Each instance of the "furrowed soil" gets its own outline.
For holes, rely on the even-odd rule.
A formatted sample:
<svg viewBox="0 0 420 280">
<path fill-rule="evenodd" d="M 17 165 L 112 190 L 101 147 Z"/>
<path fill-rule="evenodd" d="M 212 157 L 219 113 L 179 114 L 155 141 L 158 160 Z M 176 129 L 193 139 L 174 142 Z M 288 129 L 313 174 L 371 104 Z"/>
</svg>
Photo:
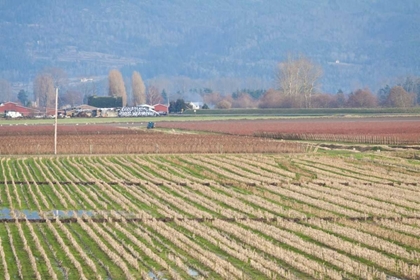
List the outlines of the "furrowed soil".
<svg viewBox="0 0 420 280">
<path fill-rule="evenodd" d="M 299 143 L 289 142 L 281 142 L 273 140 L 249 136 L 214 134 L 199 134 L 168 132 L 162 132 L 156 129 L 145 129 L 144 126 L 130 124 L 123 127 L 115 124 L 101 125 L 64 125 L 58 126 L 57 137 L 57 154 L 119 154 L 142 153 L 252 153 L 301 152 L 305 151 L 307 147 Z M 54 127 L 50 125 L 34 125 L 30 126 L 20 125 L 0 127 L 0 155 L 54 154 Z"/>
<path fill-rule="evenodd" d="M 363 138 L 367 136 L 372 139 L 376 138 L 393 139 L 397 142 L 403 144 L 420 144 L 420 117 L 351 117 L 317 118 L 313 118 L 300 118 L 257 120 L 236 120 L 214 121 L 190 121 L 168 122 L 160 123 L 159 127 L 188 130 L 214 132 L 237 135 L 249 135 L 259 136 L 263 135 L 274 136 L 271 138 L 287 139 L 287 136 L 295 136 L 294 139 L 301 139 L 305 140 L 305 137 L 295 137 L 298 136 L 312 136 L 313 140 L 317 140 L 315 136 L 321 136 L 332 135 L 340 136 L 344 139 L 348 136 L 357 141 L 357 137 Z"/>
<path fill-rule="evenodd" d="M 139 153 L 265 153 L 288 152 L 304 152 L 314 148 L 309 145 L 295 140 L 318 141 L 338 143 L 342 142 L 362 144 L 409 145 L 420 145 L 420 117 L 414 117 L 345 117 L 323 118 L 317 118 L 301 118 L 254 120 L 188 121 L 167 121 L 155 122 L 156 129 L 146 129 L 143 123 L 78 124 L 64 124 L 58 126 L 57 149 L 57 154 L 116 154 Z M 0 126 L 0 155 L 29 154 L 54 154 L 54 125 L 16 125 L 12 123 Z"/>
</svg>

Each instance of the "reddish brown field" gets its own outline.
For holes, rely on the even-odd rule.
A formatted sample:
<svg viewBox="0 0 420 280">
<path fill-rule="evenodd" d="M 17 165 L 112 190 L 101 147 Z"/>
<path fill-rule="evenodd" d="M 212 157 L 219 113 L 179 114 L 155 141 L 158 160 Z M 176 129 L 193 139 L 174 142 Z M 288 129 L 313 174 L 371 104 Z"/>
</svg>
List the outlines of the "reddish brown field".
<svg viewBox="0 0 420 280">
<path fill-rule="evenodd" d="M 274 138 L 291 139 L 341 141 L 349 142 L 389 144 L 420 144 L 420 117 L 384 117 L 382 118 L 313 118 L 258 120 L 237 120 L 215 121 L 195 121 L 165 122 L 159 123 L 159 127 L 178 129 L 206 131 L 237 135 L 243 135 L 264 136 Z"/>
<path fill-rule="evenodd" d="M 57 149 L 57 154 L 119 154 L 142 153 L 254 153 L 303 152 L 307 147 L 302 144 L 290 142 L 280 142 L 265 138 L 232 135 L 200 134 L 173 134 L 160 132 L 156 130 L 147 130 L 136 125 L 125 128 L 111 124 L 107 125 L 64 125 L 58 126 Z M 22 155 L 37 154 L 54 154 L 54 127 L 50 125 L 36 125 L 28 126 L 21 125 L 17 126 L 0 126 L 0 155 L 9 155 L 18 154 Z"/>
<path fill-rule="evenodd" d="M 175 133 L 171 130 L 167 133 L 159 132 L 159 129 L 146 130 L 143 125 L 136 123 L 123 127 L 119 124 L 84 125 L 58 125 L 57 153 L 62 154 L 113 154 L 136 153 L 251 153 L 278 152 L 303 152 L 309 147 L 305 144 L 288 141 L 278 141 L 272 139 L 299 140 L 308 140 L 361 143 L 368 144 L 416 145 L 420 144 L 420 118 L 387 117 L 389 118 L 314 118 L 263 120 L 192 121 L 156 122 L 156 128 L 179 129 L 197 131 L 215 132 L 218 134 L 195 134 Z M 54 154 L 54 125 L 1 125 L 0 130 L 0 155 L 23 154 Z"/>
<path fill-rule="evenodd" d="M 58 135 L 79 135 L 106 134 L 117 134 L 122 132 L 122 128 L 115 125 L 111 125 L 105 124 L 101 125 L 93 124 L 89 124 L 87 125 L 84 124 L 80 125 L 58 125 L 57 129 Z M 22 136 L 50 135 L 54 135 L 54 125 L 12 125 L 13 123 L 10 125 L 2 125 L 0 128 L 0 137 L 7 136 L 13 136 L 17 137 Z M 130 131 L 125 131 L 125 133 L 136 133 L 136 131 L 132 130 Z"/>
</svg>

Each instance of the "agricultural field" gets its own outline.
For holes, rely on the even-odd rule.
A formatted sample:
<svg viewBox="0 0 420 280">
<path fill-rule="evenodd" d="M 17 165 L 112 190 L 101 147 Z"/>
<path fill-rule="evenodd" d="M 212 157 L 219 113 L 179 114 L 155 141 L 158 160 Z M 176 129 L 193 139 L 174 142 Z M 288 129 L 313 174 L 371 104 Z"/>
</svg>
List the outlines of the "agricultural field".
<svg viewBox="0 0 420 280">
<path fill-rule="evenodd" d="M 196 130 L 221 133 L 235 135 L 242 135 L 262 137 L 277 139 L 315 141 L 358 143 L 365 144 L 416 145 L 420 144 L 420 116 L 385 116 L 377 117 L 356 116 L 346 117 L 308 117 L 267 119 L 235 120 L 189 121 L 167 122 L 161 123 L 160 127 L 171 129 Z"/>
<path fill-rule="evenodd" d="M 6 279 L 213 279 L 391 279 L 420 279 L 420 162 L 384 154 L 316 151 L 311 153 L 267 154 L 258 153 L 238 154 L 94 155 L 35 156 L 0 157 L 0 202 L 2 206 L 0 230 L 0 273 Z"/>
<path fill-rule="evenodd" d="M 110 124 L 62 125 L 58 127 L 57 154 L 127 154 L 152 153 L 156 154 L 169 153 L 175 154 L 180 153 L 263 153 L 304 152 L 308 149 L 313 149 L 311 145 L 299 143 L 279 141 L 267 138 L 236 135 L 227 135 L 211 133 L 181 133 L 174 130 L 162 131 L 155 129 L 148 129 L 136 123 L 123 125 Z M 0 127 L 0 155 L 29 155 L 54 154 L 54 127 L 50 125 L 17 125 Z"/>
<path fill-rule="evenodd" d="M 313 117 L 258 119 L 226 119 L 206 120 L 186 117 L 165 118 L 155 124 L 156 129 L 146 130 L 147 122 L 124 122 L 92 123 L 88 120 L 58 124 L 57 149 L 58 154 L 88 154 L 189 153 L 261 153 L 306 152 L 312 150 L 314 146 L 327 142 L 366 145 L 382 145 L 397 148 L 405 145 L 416 146 L 420 145 L 420 117 L 414 116 L 403 117 L 399 116 L 361 117 Z M 29 155 L 54 154 L 54 126 L 50 124 L 25 123 L 10 121 L 6 124 L 0 124 L 0 155 L 7 155 L 24 154 Z"/>
<path fill-rule="evenodd" d="M 54 127 L 50 124 L 9 123 L 0 127 L 0 274 L 5 279 L 391 279 L 420 279 L 420 120 L 415 117 L 399 118 L 310 118 L 261 120 L 161 121 L 153 130 L 137 122 L 85 124 L 77 123 L 59 125 L 57 147 L 58 155 L 54 156 Z"/>
</svg>

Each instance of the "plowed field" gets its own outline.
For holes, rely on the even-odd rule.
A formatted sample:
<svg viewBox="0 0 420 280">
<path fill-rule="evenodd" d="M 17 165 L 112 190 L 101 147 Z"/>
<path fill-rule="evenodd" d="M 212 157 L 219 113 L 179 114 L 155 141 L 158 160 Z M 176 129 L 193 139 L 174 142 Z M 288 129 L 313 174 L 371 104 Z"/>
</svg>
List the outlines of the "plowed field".
<svg viewBox="0 0 420 280">
<path fill-rule="evenodd" d="M 306 151 L 307 147 L 299 143 L 287 142 L 281 142 L 270 139 L 246 136 L 211 134 L 188 134 L 164 133 L 157 130 L 147 130 L 134 124 L 130 127 L 121 127 L 114 125 L 62 125 L 58 127 L 57 148 L 57 154 L 119 154 L 142 153 L 255 153 L 300 152 Z M 0 155 L 28 154 L 54 154 L 54 127 L 50 125 L 36 125 L 28 126 L 21 125 L 17 126 L 0 126 Z"/>
<path fill-rule="evenodd" d="M 57 150 L 59 154 L 111 154 L 134 153 L 250 153 L 302 152 L 308 149 L 308 145 L 295 142 L 276 140 L 307 140 L 372 144 L 405 145 L 420 145 L 420 117 L 348 118 L 340 118 L 309 118 L 258 120 L 191 121 L 164 121 L 156 123 L 156 129 L 148 130 L 141 123 L 109 124 L 58 125 L 58 131 Z M 54 154 L 54 125 L 14 125 L 0 125 L 0 154 Z M 212 132 L 212 134 L 195 133 L 198 131 Z M 179 129 L 189 131 L 180 133 Z M 167 129 L 163 133 L 161 128 Z"/>
<path fill-rule="evenodd" d="M 217 132 L 236 135 L 268 136 L 272 138 L 312 140 L 341 140 L 347 142 L 360 142 L 387 144 L 420 144 L 420 117 L 384 117 L 382 118 L 315 118 L 256 120 L 237 120 L 215 121 L 190 121 L 170 122 L 160 123 L 159 127 L 175 129 L 196 130 L 212 132 Z"/>
<path fill-rule="evenodd" d="M 149 155 L 0 157 L 0 273 L 3 279 L 242 279 L 250 280 L 259 279 L 337 279 L 420 279 L 420 220 L 419 165 L 410 160 L 377 154 L 361 154 L 358 159 L 349 154 L 338 157 L 322 153 L 302 154 L 231 154 Z"/>
</svg>

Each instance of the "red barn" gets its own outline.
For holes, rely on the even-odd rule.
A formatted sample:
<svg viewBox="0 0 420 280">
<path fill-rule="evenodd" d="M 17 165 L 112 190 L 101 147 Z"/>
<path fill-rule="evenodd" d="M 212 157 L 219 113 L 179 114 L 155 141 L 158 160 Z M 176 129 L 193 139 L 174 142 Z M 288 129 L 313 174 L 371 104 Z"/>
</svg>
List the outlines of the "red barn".
<svg viewBox="0 0 420 280">
<path fill-rule="evenodd" d="M 153 106 L 155 111 L 162 115 L 167 115 L 169 112 L 168 107 L 169 109 L 169 107 L 163 104 L 156 104 Z"/>
<path fill-rule="evenodd" d="M 25 107 L 13 102 L 7 102 L 5 103 L 0 103 L 0 114 L 4 114 L 6 110 L 7 111 L 13 111 L 21 113 L 23 116 L 27 116 L 32 115 L 37 111 L 31 108 Z"/>
</svg>

